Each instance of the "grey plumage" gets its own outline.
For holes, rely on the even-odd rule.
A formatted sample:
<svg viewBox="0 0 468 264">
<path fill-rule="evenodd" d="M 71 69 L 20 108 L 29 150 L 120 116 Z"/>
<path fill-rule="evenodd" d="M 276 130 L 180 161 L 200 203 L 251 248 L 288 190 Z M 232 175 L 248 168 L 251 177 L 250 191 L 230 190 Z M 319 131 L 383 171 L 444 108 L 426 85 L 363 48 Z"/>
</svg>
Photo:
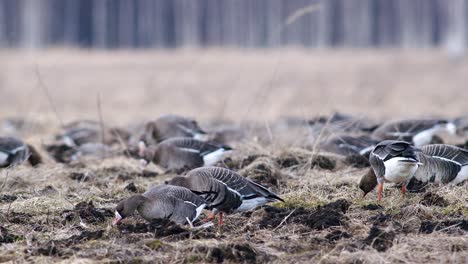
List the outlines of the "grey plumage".
<svg viewBox="0 0 468 264">
<path fill-rule="evenodd" d="M 28 146 L 22 141 L 16 138 L 10 137 L 0 137 L 0 167 L 2 168 L 16 166 L 24 162 L 28 159 L 31 154 Z"/>
<path fill-rule="evenodd" d="M 364 135 L 358 136 L 340 135 L 330 136 L 327 140 L 320 142 L 320 149 L 323 151 L 329 152 L 345 156 L 354 155 L 363 155 L 368 156 L 372 149 L 378 142 L 377 140 L 373 139 L 369 136 Z"/>
<path fill-rule="evenodd" d="M 169 184 L 178 185 L 186 187 L 202 197 L 210 203 L 210 208 L 223 212 L 244 211 L 249 210 L 263 204 L 274 201 L 283 201 L 279 196 L 260 185 L 228 169 L 217 167 L 206 167 L 190 171 L 185 177 L 176 177 L 169 182 Z"/>
<path fill-rule="evenodd" d="M 399 140 L 412 143 L 417 146 L 422 146 L 428 144 L 430 144 L 434 136 L 441 131 L 447 131 L 451 133 L 455 133 L 455 125 L 447 120 L 443 119 L 409 119 L 407 120 L 391 121 L 383 124 L 375 130 L 372 134 L 374 138 L 382 140 Z"/>
<path fill-rule="evenodd" d="M 218 145 L 214 143 L 206 142 L 190 138 L 170 138 L 162 142 L 155 146 L 150 146 L 144 151 L 143 158 L 147 161 L 151 161 L 166 169 L 170 170 L 191 169 L 199 167 L 213 165 L 227 152 L 232 149 L 228 146 L 222 145 Z"/>
<path fill-rule="evenodd" d="M 406 187 L 416 171 L 420 163 L 417 153 L 419 150 L 415 148 L 408 142 L 400 141 L 386 140 L 377 144 L 370 154 L 369 161 L 376 176 L 378 187 L 378 201 L 380 202 L 382 195 L 384 182 L 402 183 L 402 190 L 403 196 L 406 192 Z"/>
<path fill-rule="evenodd" d="M 160 117 L 154 121 L 148 122 L 145 126 L 144 132 L 140 139 L 149 145 L 155 144 L 162 141 L 170 138 L 179 137 L 189 137 L 197 139 L 203 139 L 204 136 L 206 136 L 206 132 L 202 130 L 196 121 L 192 119 L 176 115 L 165 115 Z"/>
<path fill-rule="evenodd" d="M 141 195 L 135 195 L 119 202 L 116 208 L 116 224 L 121 219 L 130 215 L 136 210 L 145 220 L 150 221 L 153 219 L 168 219 L 179 224 L 186 224 L 188 219 L 191 223 L 196 220 L 205 206 L 207 205 L 202 198 L 195 195 L 189 190 L 179 186 L 173 186 L 169 187 L 165 186 L 159 186 L 151 189 Z"/>
<path fill-rule="evenodd" d="M 434 183 L 438 184 L 459 183 L 467 179 L 468 175 L 468 151 L 457 147 L 443 144 L 435 144 L 433 145 L 428 145 L 421 148 L 422 152 L 419 156 L 420 159 L 423 164 L 416 172 L 414 176 L 415 179 L 424 183 Z"/>
</svg>

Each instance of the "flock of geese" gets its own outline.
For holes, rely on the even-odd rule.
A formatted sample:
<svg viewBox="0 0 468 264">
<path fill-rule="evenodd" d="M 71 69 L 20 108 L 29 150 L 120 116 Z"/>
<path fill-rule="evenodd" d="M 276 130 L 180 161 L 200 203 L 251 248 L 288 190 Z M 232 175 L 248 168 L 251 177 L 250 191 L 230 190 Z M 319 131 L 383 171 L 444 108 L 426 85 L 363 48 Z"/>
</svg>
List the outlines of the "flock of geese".
<svg viewBox="0 0 468 264">
<path fill-rule="evenodd" d="M 179 224 L 187 224 L 192 226 L 204 210 L 212 211 L 204 221 L 212 221 L 218 216 L 219 226 L 223 224 L 223 214 L 227 214 L 251 210 L 268 202 L 283 201 L 281 197 L 263 186 L 243 176 L 232 170 L 216 166 L 224 157 L 235 150 L 226 143 L 229 136 L 236 139 L 243 138 L 240 130 L 229 128 L 224 135 L 220 131 L 207 133 L 192 119 L 175 115 L 164 115 L 135 129 L 135 133 L 118 128 L 106 129 L 99 122 L 87 121 L 77 121 L 64 126 L 62 133 L 54 137 L 54 143 L 43 146 L 46 152 L 58 162 L 71 162 L 89 154 L 104 155 L 110 153 L 113 145 L 125 146 L 123 154 L 140 160 L 142 166 L 154 163 L 164 170 L 174 172 L 179 175 L 158 186 L 151 188 L 144 193 L 131 196 L 119 202 L 116 207 L 114 225 L 137 211 L 145 220 L 168 219 Z M 459 118 L 454 120 L 438 119 L 412 119 L 387 122 L 382 124 L 374 124 L 342 114 L 335 114 L 329 117 L 310 120 L 302 123 L 310 127 L 333 128 L 335 132 L 318 143 L 321 152 L 328 152 L 343 156 L 357 155 L 368 159 L 370 166 L 369 172 L 362 177 L 358 187 L 364 192 L 364 196 L 376 188 L 379 204 L 382 198 L 384 183 L 394 183 L 399 185 L 404 196 L 411 181 L 434 185 L 459 184 L 468 179 L 468 151 L 460 147 L 444 144 L 439 136 L 442 132 L 453 135 L 463 133 L 468 126 L 468 118 Z M 37 166 L 43 162 L 40 154 L 34 147 L 15 137 L 0 137 L 0 168 L 13 168 L 27 161 L 33 166 Z"/>
</svg>

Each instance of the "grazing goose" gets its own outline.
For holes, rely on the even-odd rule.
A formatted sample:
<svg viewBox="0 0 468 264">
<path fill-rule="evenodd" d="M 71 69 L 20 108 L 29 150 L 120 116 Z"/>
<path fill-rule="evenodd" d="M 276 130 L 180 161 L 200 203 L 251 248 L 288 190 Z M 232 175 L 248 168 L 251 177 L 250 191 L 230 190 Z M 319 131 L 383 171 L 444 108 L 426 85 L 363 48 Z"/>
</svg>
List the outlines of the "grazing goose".
<svg viewBox="0 0 468 264">
<path fill-rule="evenodd" d="M 380 203 L 382 195 L 384 182 L 402 183 L 402 192 L 404 196 L 406 193 L 406 187 L 421 163 L 420 163 L 417 152 L 420 151 L 407 142 L 401 141 L 388 140 L 378 143 L 372 151 L 369 158 L 370 163 L 377 178 L 378 188 L 378 200 Z"/>
<path fill-rule="evenodd" d="M 144 141 L 147 145 L 152 145 L 167 139 L 177 137 L 188 137 L 193 138 L 199 140 L 207 140 L 207 133 L 200 128 L 198 124 L 195 120 L 180 116 L 176 115 L 165 115 L 160 117 L 154 121 L 148 122 L 145 126 L 144 130 L 144 134 L 140 137 L 140 141 Z"/>
<path fill-rule="evenodd" d="M 468 179 L 468 150 L 463 149 L 453 146 L 442 144 L 436 144 L 432 145 L 427 145 L 422 147 L 418 157 L 422 164 L 416 171 L 414 175 L 411 179 L 409 185 L 415 184 L 418 187 L 423 187 L 429 183 L 442 184 L 459 184 Z M 377 180 L 374 171 L 371 170 L 362 177 L 359 186 L 364 193 L 364 196 L 371 191 L 377 186 Z"/>
<path fill-rule="evenodd" d="M 64 131 L 63 133 L 55 136 L 55 139 L 62 142 L 69 147 L 77 147 L 89 143 L 103 143 L 108 145 L 121 142 L 127 141 L 130 136 L 128 132 L 122 129 L 118 128 L 105 128 L 103 133 L 102 124 L 96 121 L 88 120 L 80 120 L 78 121 L 70 122 L 63 127 Z"/>
<path fill-rule="evenodd" d="M 212 209 L 213 213 L 208 219 L 214 218 L 215 214 L 219 213 L 219 224 L 222 225 L 222 213 L 240 212 L 250 210 L 267 203 L 275 201 L 283 201 L 279 196 L 260 185 L 228 169 L 217 167 L 206 167 L 192 170 L 184 177 L 178 176 L 170 180 L 167 184 L 186 187 L 196 194 L 200 196 L 209 203 L 208 209 Z"/>
<path fill-rule="evenodd" d="M 115 210 L 115 216 L 114 225 L 118 224 L 122 219 L 131 215 L 136 210 L 145 220 L 150 221 L 154 219 L 168 219 L 179 224 L 192 223 L 197 219 L 206 205 L 206 203 L 203 199 L 184 187 L 176 186 L 163 185 L 154 187 L 142 194 L 132 196 L 119 202 Z"/>
<path fill-rule="evenodd" d="M 420 160 L 424 165 L 419 168 L 414 175 L 414 179 L 424 183 L 447 184 L 449 183 L 456 184 L 460 183 L 468 179 L 468 151 L 457 147 L 443 144 L 435 144 L 433 145 L 427 145 L 421 148 L 422 152 L 419 156 Z"/>
<path fill-rule="evenodd" d="M 413 120 L 409 119 L 409 120 L 394 121 L 388 122 L 376 129 L 372 134 L 374 138 L 382 140 L 400 140 L 412 143 L 418 147 L 429 144 L 431 143 L 435 135 L 441 132 L 446 131 L 452 134 L 456 134 L 456 127 L 454 123 L 441 119 L 427 119 L 419 120 L 415 119 Z"/>
<path fill-rule="evenodd" d="M 233 149 L 231 147 L 224 145 L 219 145 L 190 138 L 172 138 L 163 141 L 157 145 L 146 147 L 144 143 L 140 141 L 140 155 L 146 163 L 151 161 L 154 163 L 159 165 L 165 169 L 170 170 L 192 169 L 204 166 L 213 166 L 227 153 Z"/>
<path fill-rule="evenodd" d="M 338 112 L 334 112 L 329 116 L 320 116 L 312 119 L 307 122 L 309 125 L 314 126 L 318 125 L 325 126 L 323 125 L 331 126 L 332 130 L 336 129 L 340 131 L 346 131 L 367 132 L 371 132 L 377 128 L 378 124 L 372 121 L 362 117 L 358 117 Z"/>
<path fill-rule="evenodd" d="M 16 138 L 10 137 L 0 137 L 0 168 L 13 167 L 18 165 L 28 160 L 31 165 L 35 166 L 42 162 L 42 160 L 35 148 L 30 145 L 28 145 Z"/>
<path fill-rule="evenodd" d="M 320 149 L 323 151 L 329 152 L 345 156 L 354 155 L 362 155 L 368 157 L 369 154 L 378 142 L 379 141 L 375 140 L 368 136 L 363 135 L 359 136 L 336 135 L 330 137 L 326 140 L 320 143 Z"/>
</svg>

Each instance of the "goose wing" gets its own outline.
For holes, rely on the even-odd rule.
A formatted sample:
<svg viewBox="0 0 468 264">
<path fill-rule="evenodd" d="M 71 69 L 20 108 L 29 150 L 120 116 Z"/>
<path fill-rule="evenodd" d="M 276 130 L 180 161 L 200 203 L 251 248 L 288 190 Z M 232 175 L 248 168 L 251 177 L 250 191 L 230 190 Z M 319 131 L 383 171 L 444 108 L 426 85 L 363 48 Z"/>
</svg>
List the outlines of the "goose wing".
<svg viewBox="0 0 468 264">
<path fill-rule="evenodd" d="M 436 157 L 441 159 L 445 159 L 449 161 L 455 162 L 462 166 L 468 165 L 468 151 L 464 149 L 444 144 L 435 144 L 431 145 L 423 146 L 421 149 L 424 154 L 429 156 Z"/>
<path fill-rule="evenodd" d="M 214 143 L 206 142 L 198 140 L 191 138 L 174 138 L 172 139 L 166 140 L 171 144 L 184 151 L 195 153 L 199 153 L 202 157 L 208 154 L 218 150 L 224 147 L 218 145 Z"/>
<path fill-rule="evenodd" d="M 263 186 L 248 179 L 230 170 L 218 167 L 209 167 L 203 169 L 210 170 L 212 177 L 226 184 L 229 188 L 234 190 L 240 194 L 244 199 L 251 199 L 259 197 L 263 197 L 276 200 L 283 201 L 280 197 Z"/>
<path fill-rule="evenodd" d="M 156 199 L 157 196 L 162 194 L 168 196 L 170 196 L 195 205 L 197 207 L 207 203 L 203 198 L 195 194 L 187 188 L 179 186 L 169 185 L 161 185 L 152 188 L 143 194 L 146 197 L 150 199 Z"/>
<path fill-rule="evenodd" d="M 25 150 L 27 147 L 23 142 L 15 138 L 9 137 L 0 137 L 0 152 L 2 152 L 6 154 L 13 155 L 17 153 L 19 151 Z"/>
</svg>

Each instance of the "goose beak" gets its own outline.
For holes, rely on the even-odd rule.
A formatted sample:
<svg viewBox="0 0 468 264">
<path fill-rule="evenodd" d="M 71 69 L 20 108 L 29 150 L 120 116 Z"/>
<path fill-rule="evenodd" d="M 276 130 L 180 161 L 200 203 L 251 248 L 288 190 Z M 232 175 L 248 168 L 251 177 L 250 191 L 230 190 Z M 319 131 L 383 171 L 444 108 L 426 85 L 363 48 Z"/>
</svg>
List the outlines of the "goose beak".
<svg viewBox="0 0 468 264">
<path fill-rule="evenodd" d="M 122 217 L 116 210 L 115 213 L 115 218 L 113 224 L 113 225 L 117 225 L 120 221 L 122 218 Z"/>
</svg>

